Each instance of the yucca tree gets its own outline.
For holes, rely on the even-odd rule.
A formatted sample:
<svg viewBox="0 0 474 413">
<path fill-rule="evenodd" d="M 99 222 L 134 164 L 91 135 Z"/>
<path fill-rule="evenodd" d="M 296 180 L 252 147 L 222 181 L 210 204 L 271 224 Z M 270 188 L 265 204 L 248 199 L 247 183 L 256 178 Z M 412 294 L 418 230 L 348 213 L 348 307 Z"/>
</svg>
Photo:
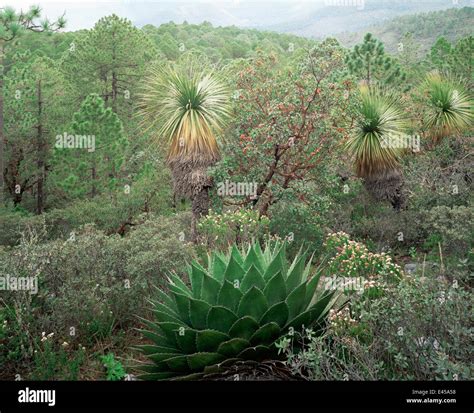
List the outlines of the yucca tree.
<svg viewBox="0 0 474 413">
<path fill-rule="evenodd" d="M 472 127 L 474 121 L 473 106 L 473 101 L 461 83 L 446 75 L 443 75 L 438 72 L 429 73 L 422 87 L 428 99 L 428 104 L 426 120 L 426 127 L 435 144 L 444 137 L 459 133 L 462 133 Z"/>
<path fill-rule="evenodd" d="M 193 57 L 188 57 L 177 63 L 158 64 L 151 68 L 149 76 L 145 80 L 139 112 L 142 117 L 144 129 L 151 131 L 157 138 L 167 141 L 169 145 L 167 161 L 172 171 L 175 194 L 192 200 L 193 222 L 192 226 L 193 240 L 196 236 L 196 221 L 209 210 L 209 190 L 213 183 L 207 173 L 208 167 L 214 164 L 220 158 L 217 137 L 221 132 L 229 116 L 229 91 L 218 73 Z"/>
<path fill-rule="evenodd" d="M 267 245 L 263 251 L 257 241 L 241 252 L 234 246 L 227 254 L 213 253 L 204 267 L 194 261 L 189 267 L 190 286 L 186 284 L 176 275 L 169 276 L 168 293 L 158 289 L 158 300 L 153 302 L 154 321 L 143 320 L 147 329 L 140 332 L 153 343 L 136 347 L 151 361 L 136 367 L 144 373 L 140 378 L 150 380 L 177 379 L 195 379 L 224 370 L 236 362 L 274 360 L 278 357 L 275 341 L 293 329 L 300 332 L 302 328 L 313 328 L 316 333 L 322 331 L 329 311 L 341 296 L 333 290 L 328 291 L 318 286 L 323 266 L 313 270 L 311 260 L 306 253 L 298 253 L 291 264 L 287 261 L 284 244 Z"/>
<path fill-rule="evenodd" d="M 375 88 L 361 87 L 359 112 L 360 117 L 353 135 L 346 144 L 345 148 L 355 159 L 355 167 L 357 175 L 363 179 L 367 189 L 376 199 L 389 201 L 395 209 L 400 209 L 404 205 L 403 186 L 403 177 L 399 162 L 403 149 L 394 145 L 404 133 L 407 127 L 407 120 L 394 95 L 389 92 L 384 92 Z"/>
</svg>

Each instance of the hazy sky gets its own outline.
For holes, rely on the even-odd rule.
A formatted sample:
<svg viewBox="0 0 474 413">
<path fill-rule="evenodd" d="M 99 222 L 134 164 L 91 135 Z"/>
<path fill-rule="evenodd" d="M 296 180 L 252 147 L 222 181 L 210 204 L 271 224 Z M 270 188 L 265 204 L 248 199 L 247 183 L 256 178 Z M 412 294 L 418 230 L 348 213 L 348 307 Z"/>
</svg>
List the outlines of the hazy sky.
<svg viewBox="0 0 474 413">
<path fill-rule="evenodd" d="M 54 19 L 66 12 L 67 26 L 66 30 L 75 30 L 92 27 L 99 18 L 113 13 L 129 19 L 138 27 L 148 24 L 158 25 L 171 21 L 180 23 L 185 20 L 190 23 L 200 23 L 206 20 L 215 25 L 278 29 L 293 24 L 293 30 L 302 26 L 304 21 L 308 21 L 312 24 L 329 26 L 326 30 L 333 31 L 332 26 L 339 24 L 346 30 L 359 21 L 358 14 L 368 15 L 376 8 L 390 8 L 389 17 L 406 12 L 413 12 L 425 5 L 432 10 L 456 6 L 473 5 L 474 0 L 74 0 L 0 0 L 0 6 L 10 5 L 18 9 L 26 9 L 33 4 L 39 4 L 43 11 L 43 16 Z M 324 22 L 319 20 L 320 9 L 325 6 L 330 6 L 329 15 L 338 15 L 347 14 L 348 8 L 358 13 L 341 22 L 330 20 Z M 345 10 L 340 9 L 342 4 Z M 373 19 L 379 19 L 376 15 Z"/>
<path fill-rule="evenodd" d="M 313 10 L 324 5 L 325 0 L 81 0 L 77 1 L 65 0 L 32 0 L 0 0 L 0 6 L 10 5 L 18 9 L 25 9 L 34 4 L 39 4 L 43 11 L 43 15 L 53 19 L 65 12 L 68 23 L 67 30 L 75 30 L 83 28 L 90 28 L 100 17 L 114 13 L 120 16 L 128 18 L 138 25 L 149 23 L 157 25 L 172 20 L 179 23 L 186 19 L 189 23 L 199 23 L 206 19 L 214 24 L 246 26 L 264 26 L 272 23 L 272 19 L 283 20 L 289 17 L 303 14 L 310 9 Z"/>
</svg>

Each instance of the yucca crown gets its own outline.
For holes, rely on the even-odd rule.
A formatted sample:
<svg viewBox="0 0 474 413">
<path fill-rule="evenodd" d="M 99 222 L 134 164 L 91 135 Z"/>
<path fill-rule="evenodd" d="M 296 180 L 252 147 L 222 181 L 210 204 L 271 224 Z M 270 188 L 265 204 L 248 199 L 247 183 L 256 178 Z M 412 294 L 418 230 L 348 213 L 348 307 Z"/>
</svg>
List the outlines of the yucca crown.
<svg viewBox="0 0 474 413">
<path fill-rule="evenodd" d="M 262 252 L 259 242 L 254 242 L 244 254 L 234 246 L 228 254 L 214 253 L 207 258 L 207 269 L 194 261 L 189 267 L 190 288 L 176 274 L 169 277 L 169 296 L 162 290 L 158 291 L 160 302 L 153 302 L 156 322 L 144 321 L 148 329 L 141 332 L 154 343 L 137 347 L 154 363 L 139 367 L 144 373 L 141 378 L 151 380 L 178 378 L 197 378 L 222 366 L 240 360 L 262 360 L 275 355 L 274 342 L 291 328 L 298 329 L 304 326 L 321 325 L 334 301 L 333 292 L 317 291 L 320 274 L 309 277 L 312 259 L 307 262 L 307 253 L 299 253 L 289 266 L 286 258 L 285 243 L 278 242 L 272 246 L 268 244 Z"/>
</svg>

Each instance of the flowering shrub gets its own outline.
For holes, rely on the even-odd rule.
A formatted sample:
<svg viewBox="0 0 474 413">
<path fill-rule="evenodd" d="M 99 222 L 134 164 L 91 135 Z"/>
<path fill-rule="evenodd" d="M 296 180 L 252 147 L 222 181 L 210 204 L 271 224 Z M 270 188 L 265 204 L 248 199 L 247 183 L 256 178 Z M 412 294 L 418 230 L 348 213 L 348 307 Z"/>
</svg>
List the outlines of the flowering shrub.
<svg viewBox="0 0 474 413">
<path fill-rule="evenodd" d="M 345 330 L 357 325 L 358 321 L 352 317 L 350 310 L 351 309 L 347 306 L 339 310 L 331 309 L 329 312 L 329 321 L 330 327 L 332 327 L 336 332 L 340 330 Z"/>
<path fill-rule="evenodd" d="M 211 210 L 208 215 L 202 218 L 198 224 L 202 242 L 205 246 L 226 248 L 233 243 L 241 243 L 248 242 L 259 237 L 268 232 L 269 220 L 267 216 L 260 216 L 258 211 L 244 209 L 220 213 Z"/>
<path fill-rule="evenodd" d="M 474 373 L 471 344 L 472 338 L 472 292 L 469 271 L 465 269 L 451 273 L 454 281 L 450 284 L 440 282 L 435 271 L 424 278 L 417 275 L 404 277 L 378 300 L 371 300 L 366 297 L 356 297 L 342 310 L 329 312 L 329 323 L 323 334 L 316 335 L 310 330 L 297 331 L 284 337 L 276 344 L 280 354 L 285 356 L 287 365 L 292 373 L 309 380 L 471 380 Z"/>
<path fill-rule="evenodd" d="M 332 256 L 328 263 L 328 268 L 331 275 L 342 275 L 350 277 L 362 277 L 366 278 L 364 287 L 370 289 L 381 287 L 387 282 L 393 282 L 400 279 L 402 275 L 402 271 L 399 265 L 392 262 L 392 258 L 384 252 L 379 254 L 370 252 L 364 244 L 350 240 L 349 235 L 341 231 L 336 233 L 330 233 L 325 241 L 324 245 L 328 251 Z"/>
</svg>

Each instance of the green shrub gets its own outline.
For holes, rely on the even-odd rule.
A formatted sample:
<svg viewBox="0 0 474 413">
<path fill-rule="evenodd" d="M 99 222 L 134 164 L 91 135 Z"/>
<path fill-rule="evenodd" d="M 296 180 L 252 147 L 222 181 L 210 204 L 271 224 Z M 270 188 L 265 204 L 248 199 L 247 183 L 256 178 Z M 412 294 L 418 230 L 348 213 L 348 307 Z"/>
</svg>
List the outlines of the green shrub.
<svg viewBox="0 0 474 413">
<path fill-rule="evenodd" d="M 239 244 L 244 244 L 261 237 L 268 232 L 269 219 L 265 216 L 260 217 L 258 211 L 241 209 L 240 210 L 217 213 L 211 210 L 207 216 L 200 219 L 198 226 L 202 242 L 207 248 L 213 248 L 226 249 L 231 245 L 235 243 Z"/>
<path fill-rule="evenodd" d="M 184 272 L 186 263 L 195 255 L 191 244 L 179 240 L 179 233 L 185 229 L 190 218 L 187 213 L 176 216 L 151 219 L 133 228 L 127 236 L 108 236 L 91 225 L 87 225 L 66 240 L 43 242 L 41 236 L 33 232 L 25 235 L 17 247 L 0 250 L 0 276 L 38 276 L 38 295 L 20 291 L 0 291 L 0 302 L 9 308 L 8 322 L 11 327 L 18 325 L 13 331 L 21 341 L 9 350 L 11 359 L 23 345 L 21 353 L 26 360 L 32 357 L 35 340 L 43 331 L 50 331 L 67 341 L 81 342 L 89 346 L 110 337 L 117 328 L 125 330 L 134 326 L 135 315 L 145 315 L 147 311 L 145 303 L 150 296 L 154 285 L 162 285 L 169 271 Z"/>
<path fill-rule="evenodd" d="M 445 206 L 437 206 L 428 211 L 424 215 L 423 225 L 430 236 L 427 246 L 438 248 L 437 242 L 440 242 L 444 250 L 448 252 L 455 252 L 462 256 L 466 254 L 468 250 L 472 245 L 474 238 L 474 214 L 472 208 L 463 206 L 455 206 L 451 207 Z"/>
<path fill-rule="evenodd" d="M 468 275 L 456 273 L 456 278 L 448 283 L 430 273 L 425 276 L 404 277 L 398 285 L 386 290 L 385 294 L 376 300 L 353 297 L 349 307 L 340 312 L 332 312 L 330 328 L 320 338 L 308 331 L 300 331 L 280 344 L 287 357 L 287 364 L 293 372 L 312 380 L 471 380 L 473 376 L 471 335 L 472 331 L 472 292 L 466 283 Z M 292 341 L 297 344 L 304 340 L 304 351 L 293 351 Z"/>
</svg>

